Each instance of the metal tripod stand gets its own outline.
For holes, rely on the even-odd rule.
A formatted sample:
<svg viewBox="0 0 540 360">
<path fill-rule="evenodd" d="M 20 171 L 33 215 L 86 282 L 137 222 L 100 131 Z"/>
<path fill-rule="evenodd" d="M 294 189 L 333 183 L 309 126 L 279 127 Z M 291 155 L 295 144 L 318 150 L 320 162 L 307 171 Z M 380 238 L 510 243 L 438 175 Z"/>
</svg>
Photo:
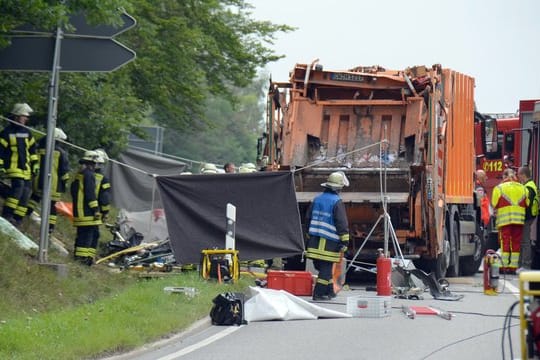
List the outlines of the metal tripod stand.
<svg viewBox="0 0 540 360">
<path fill-rule="evenodd" d="M 364 270 L 372 272 L 370 269 L 364 268 L 358 265 L 355 265 L 356 258 L 357 258 L 378 225 L 381 220 L 385 221 L 384 222 L 384 244 L 383 253 L 386 257 L 388 255 L 389 239 L 390 234 L 392 238 L 392 243 L 395 253 L 401 261 L 401 265 L 405 267 L 404 257 L 400 248 L 394 228 L 391 222 L 390 216 L 386 210 L 386 203 L 387 199 L 385 195 L 383 202 L 383 214 L 381 214 L 375 223 L 357 251 L 353 258 L 349 263 L 346 269 L 346 274 L 352 266 L 357 270 Z"/>
<path fill-rule="evenodd" d="M 356 259 L 382 219 L 384 222 L 384 244 L 383 255 L 388 256 L 389 238 L 391 235 L 394 251 L 401 261 L 401 265 L 405 267 L 405 262 L 390 216 L 387 211 L 387 207 L 388 197 L 386 192 L 387 188 L 386 183 L 387 163 L 386 165 L 387 151 L 383 148 L 388 147 L 388 140 L 382 140 L 380 147 L 380 154 L 379 158 L 380 164 L 379 168 L 381 201 L 383 210 L 383 214 L 380 215 L 354 256 L 344 272 L 347 273 L 351 267 L 355 267 L 355 270 L 365 270 L 370 272 L 374 272 L 370 269 L 364 268 L 355 264 Z"/>
</svg>

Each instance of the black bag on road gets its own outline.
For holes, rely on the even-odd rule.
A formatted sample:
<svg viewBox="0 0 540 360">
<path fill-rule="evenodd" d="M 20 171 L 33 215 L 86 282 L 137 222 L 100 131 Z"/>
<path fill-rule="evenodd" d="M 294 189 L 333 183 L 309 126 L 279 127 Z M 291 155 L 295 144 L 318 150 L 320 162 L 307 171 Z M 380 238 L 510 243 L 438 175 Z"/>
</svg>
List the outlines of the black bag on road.
<svg viewBox="0 0 540 360">
<path fill-rule="evenodd" d="M 218 295 L 212 300 L 214 304 L 210 312 L 210 317 L 213 325 L 240 325 L 248 323 L 244 319 L 244 294 L 238 293 L 226 292 Z"/>
</svg>

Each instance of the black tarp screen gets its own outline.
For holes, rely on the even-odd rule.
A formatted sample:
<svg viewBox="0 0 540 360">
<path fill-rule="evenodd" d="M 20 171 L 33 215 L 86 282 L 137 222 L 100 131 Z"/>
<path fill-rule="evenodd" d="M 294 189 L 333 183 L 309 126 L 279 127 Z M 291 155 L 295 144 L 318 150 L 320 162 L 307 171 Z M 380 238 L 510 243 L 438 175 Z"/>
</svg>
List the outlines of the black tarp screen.
<svg viewBox="0 0 540 360">
<path fill-rule="evenodd" d="M 171 243 L 176 260 L 182 263 L 199 263 L 202 250 L 216 248 L 221 249 L 225 248 L 226 208 L 228 202 L 236 207 L 236 246 L 241 260 L 267 259 L 277 257 L 287 257 L 300 254 L 304 249 L 300 218 L 294 190 L 293 174 L 289 172 L 257 172 L 242 174 L 183 175 L 175 176 L 158 176 L 157 181 L 165 211 Z"/>
<path fill-rule="evenodd" d="M 186 164 L 175 160 L 127 148 L 118 158 L 118 162 L 109 161 L 107 174 L 112 185 L 112 202 L 116 207 L 125 209 L 129 211 L 144 211 L 162 207 L 159 197 L 159 193 L 155 187 L 153 174 L 164 175 L 180 174 L 186 168 Z M 134 169 L 140 169 L 140 171 Z"/>
</svg>

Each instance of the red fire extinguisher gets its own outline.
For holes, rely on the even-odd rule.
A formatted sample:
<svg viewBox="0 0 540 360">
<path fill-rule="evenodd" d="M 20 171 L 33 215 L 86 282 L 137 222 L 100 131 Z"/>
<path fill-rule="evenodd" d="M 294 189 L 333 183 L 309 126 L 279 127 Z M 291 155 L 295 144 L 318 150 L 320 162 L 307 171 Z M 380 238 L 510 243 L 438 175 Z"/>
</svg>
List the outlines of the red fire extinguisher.
<svg viewBox="0 0 540 360">
<path fill-rule="evenodd" d="M 486 254 L 483 260 L 483 278 L 484 294 L 489 295 L 498 295 L 498 289 L 500 272 L 500 268 L 502 261 L 501 257 L 493 250 L 490 249 L 486 251 Z"/>
<path fill-rule="evenodd" d="M 391 259 L 385 256 L 382 249 L 378 249 L 379 254 L 377 260 L 376 264 L 377 274 L 377 284 L 376 282 L 377 295 L 382 296 L 392 296 L 392 284 L 391 280 L 392 266 Z"/>
</svg>

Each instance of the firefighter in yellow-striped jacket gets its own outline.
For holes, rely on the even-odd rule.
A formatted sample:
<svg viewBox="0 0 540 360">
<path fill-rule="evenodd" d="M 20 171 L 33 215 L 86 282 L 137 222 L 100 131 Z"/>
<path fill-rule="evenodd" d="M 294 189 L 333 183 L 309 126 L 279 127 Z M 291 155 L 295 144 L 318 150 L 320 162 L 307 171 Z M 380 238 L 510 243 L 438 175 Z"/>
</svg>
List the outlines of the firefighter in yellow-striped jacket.
<svg viewBox="0 0 540 360">
<path fill-rule="evenodd" d="M 15 104 L 11 113 L 13 122 L 10 122 L 0 133 L 0 172 L 4 174 L 11 182 L 10 191 L 6 198 L 2 213 L 2 217 L 9 221 L 16 226 L 19 226 L 27 212 L 27 205 L 32 191 L 31 182 L 32 176 L 36 174 L 39 168 L 38 158 L 36 152 L 36 144 L 35 139 L 32 134 L 25 126 L 33 110 L 28 104 L 24 103 Z"/>
<path fill-rule="evenodd" d="M 103 172 L 104 170 L 103 168 L 108 160 L 109 159 L 107 153 L 102 149 L 97 149 L 93 150 L 97 153 L 95 172 L 96 184 L 99 190 L 98 195 L 98 199 L 100 210 L 102 214 L 102 221 L 105 221 L 106 217 L 107 217 L 110 210 L 111 192 L 111 185 L 108 179 Z"/>
<path fill-rule="evenodd" d="M 348 221 L 344 205 L 339 195 L 339 191 L 345 186 L 350 185 L 344 173 L 340 171 L 330 174 L 326 182 L 320 185 L 326 188 L 323 193 L 317 196 L 308 209 L 306 215 L 306 223 L 308 226 L 308 232 L 307 257 L 312 259 L 315 267 L 318 271 L 318 275 L 313 292 L 313 300 L 330 300 L 336 296 L 333 289 L 332 271 L 333 263 L 340 262 L 340 253 L 347 251 L 349 239 Z"/>
<path fill-rule="evenodd" d="M 61 128 L 55 128 L 54 133 L 55 142 L 52 159 L 50 179 L 50 201 L 49 233 L 53 233 L 57 220 L 56 202 L 61 200 L 61 195 L 67 191 L 67 182 L 69 179 L 69 161 L 67 152 L 63 147 L 61 141 L 67 140 L 67 136 Z M 40 166 L 40 170 L 38 176 L 34 177 L 32 194 L 28 206 L 28 216 L 40 205 L 43 194 L 44 180 L 46 176 L 43 170 L 45 166 L 46 149 L 47 137 L 45 136 L 38 141 L 37 152 Z"/>
<path fill-rule="evenodd" d="M 89 266 L 93 264 L 96 255 L 99 237 L 99 227 L 102 223 L 102 216 L 99 205 L 99 184 L 96 180 L 95 173 L 95 168 L 98 155 L 95 151 L 86 151 L 83 156 L 79 161 L 81 168 L 75 177 L 71 185 L 71 193 L 73 204 L 73 223 L 77 230 L 74 253 L 74 259 Z"/>
</svg>

